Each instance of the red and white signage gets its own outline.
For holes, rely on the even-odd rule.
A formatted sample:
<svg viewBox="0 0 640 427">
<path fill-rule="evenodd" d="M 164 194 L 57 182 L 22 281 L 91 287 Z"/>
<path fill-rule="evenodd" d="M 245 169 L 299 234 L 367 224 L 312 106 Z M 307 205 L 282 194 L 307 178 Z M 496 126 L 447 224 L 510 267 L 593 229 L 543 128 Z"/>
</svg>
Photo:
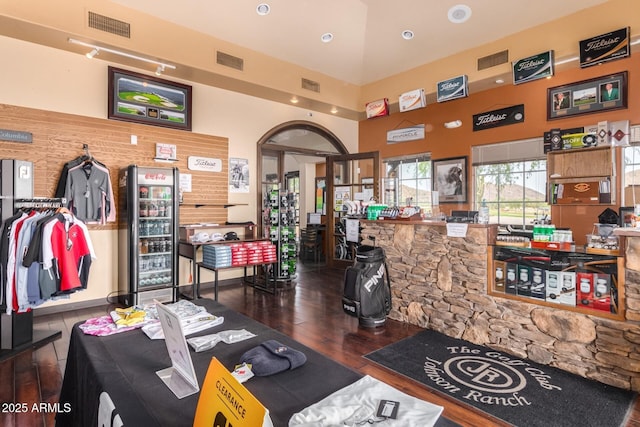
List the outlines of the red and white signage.
<svg viewBox="0 0 640 427">
<path fill-rule="evenodd" d="M 371 118 L 385 116 L 389 115 L 389 107 L 387 97 L 382 99 L 378 100 L 367 103 L 365 108 L 366 112 L 367 118 Z"/>
</svg>

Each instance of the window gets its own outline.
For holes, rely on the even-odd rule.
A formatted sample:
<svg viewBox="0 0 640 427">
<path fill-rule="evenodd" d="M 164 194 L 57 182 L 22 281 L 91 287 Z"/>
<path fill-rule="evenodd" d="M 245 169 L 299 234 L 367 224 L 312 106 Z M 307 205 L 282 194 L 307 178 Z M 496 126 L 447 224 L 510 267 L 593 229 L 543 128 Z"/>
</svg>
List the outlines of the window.
<svg viewBox="0 0 640 427">
<path fill-rule="evenodd" d="M 389 206 L 406 205 L 408 201 L 411 205 L 420 207 L 426 212 L 431 211 L 431 195 L 432 181 L 431 162 L 430 155 L 426 154 L 417 155 L 387 159 L 383 160 L 384 169 L 385 173 L 383 181 L 383 203 Z"/>
<path fill-rule="evenodd" d="M 623 164 L 624 170 L 622 176 L 622 186 L 623 190 L 622 195 L 621 206 L 634 206 L 640 203 L 640 144 L 640 126 L 636 125 L 630 127 L 630 146 L 623 147 Z"/>
<path fill-rule="evenodd" d="M 536 222 L 550 220 L 550 207 L 546 200 L 546 157 L 543 151 L 541 138 L 476 147 L 473 147 L 472 155 L 474 182 L 474 210 L 478 210 L 484 200 L 489 208 L 490 214 L 490 222 L 508 225 L 526 226 Z"/>
</svg>

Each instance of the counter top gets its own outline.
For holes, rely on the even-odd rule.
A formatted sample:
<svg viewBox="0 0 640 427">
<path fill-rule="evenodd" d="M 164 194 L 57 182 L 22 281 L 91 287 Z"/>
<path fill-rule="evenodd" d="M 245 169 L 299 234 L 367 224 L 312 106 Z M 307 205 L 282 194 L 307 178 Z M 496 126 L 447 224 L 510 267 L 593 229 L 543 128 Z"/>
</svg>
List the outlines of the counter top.
<svg viewBox="0 0 640 427">
<path fill-rule="evenodd" d="M 620 227 L 622 228 L 618 228 L 614 229 L 613 234 L 617 236 L 638 237 L 640 237 L 640 228 L 624 227 Z"/>
<path fill-rule="evenodd" d="M 381 219 L 375 220 L 361 219 L 361 221 L 376 223 L 406 224 L 415 225 L 425 225 L 444 226 L 448 223 L 455 224 L 467 224 L 472 227 L 484 228 L 493 227 L 497 227 L 499 224 L 482 224 L 474 223 L 452 222 L 448 222 L 440 220 L 411 220 L 389 219 Z"/>
</svg>

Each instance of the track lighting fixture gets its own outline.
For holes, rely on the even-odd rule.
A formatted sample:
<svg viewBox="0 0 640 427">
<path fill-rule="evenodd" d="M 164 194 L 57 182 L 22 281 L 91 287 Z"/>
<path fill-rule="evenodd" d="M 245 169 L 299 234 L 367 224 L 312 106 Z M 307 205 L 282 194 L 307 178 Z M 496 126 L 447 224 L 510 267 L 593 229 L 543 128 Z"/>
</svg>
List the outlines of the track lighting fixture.
<svg viewBox="0 0 640 427">
<path fill-rule="evenodd" d="M 86 54 L 86 57 L 90 59 L 96 56 L 99 52 L 100 51 L 96 48 L 95 47 L 92 51 Z"/>
<path fill-rule="evenodd" d="M 157 66 L 156 73 L 158 75 L 165 71 L 165 68 L 176 69 L 176 66 L 140 56 L 110 48 L 95 45 L 71 38 L 68 38 L 68 42 L 93 49 L 85 55 L 89 58 L 93 58 L 100 52 L 105 52 L 148 63 L 153 64 Z"/>
<path fill-rule="evenodd" d="M 462 125 L 462 121 L 460 120 L 456 120 L 452 121 L 444 123 L 445 128 L 450 129 L 457 128 L 461 126 Z"/>
</svg>

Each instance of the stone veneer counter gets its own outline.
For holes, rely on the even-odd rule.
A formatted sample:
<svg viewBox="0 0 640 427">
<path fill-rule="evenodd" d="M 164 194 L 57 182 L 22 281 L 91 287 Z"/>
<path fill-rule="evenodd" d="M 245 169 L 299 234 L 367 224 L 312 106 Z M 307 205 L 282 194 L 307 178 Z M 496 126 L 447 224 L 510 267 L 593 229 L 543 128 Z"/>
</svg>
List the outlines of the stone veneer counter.
<svg viewBox="0 0 640 427">
<path fill-rule="evenodd" d="M 487 267 L 497 227 L 470 223 L 465 237 L 448 237 L 445 222 L 383 220 L 377 221 L 361 220 L 363 238 L 374 237 L 376 245 L 385 250 L 392 288 L 392 308 L 390 318 L 438 331 L 452 337 L 459 338 L 540 363 L 552 366 L 617 387 L 640 391 L 640 233 L 627 239 L 625 278 L 625 321 L 618 321 L 587 314 L 489 295 L 487 291 Z"/>
</svg>

